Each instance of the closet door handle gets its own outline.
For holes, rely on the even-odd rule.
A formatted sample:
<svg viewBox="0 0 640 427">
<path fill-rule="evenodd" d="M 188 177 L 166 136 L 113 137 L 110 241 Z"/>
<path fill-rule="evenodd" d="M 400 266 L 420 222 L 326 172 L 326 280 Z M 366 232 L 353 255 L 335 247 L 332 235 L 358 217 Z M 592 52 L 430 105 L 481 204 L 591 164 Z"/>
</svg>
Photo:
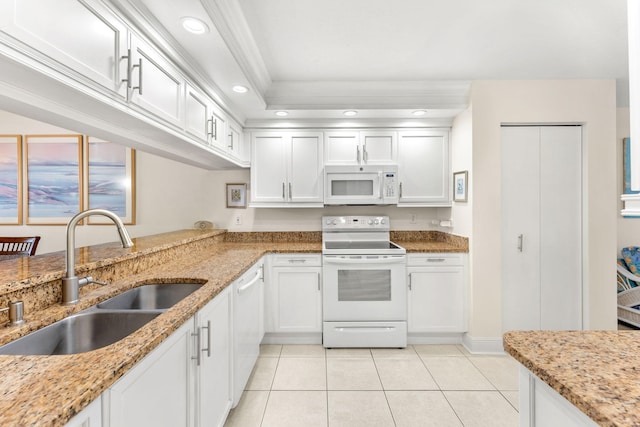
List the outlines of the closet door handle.
<svg viewBox="0 0 640 427">
<path fill-rule="evenodd" d="M 517 248 L 519 252 L 523 252 L 523 243 L 524 237 L 523 239 L 523 234 L 519 234 L 518 237 L 518 239 Z"/>
</svg>

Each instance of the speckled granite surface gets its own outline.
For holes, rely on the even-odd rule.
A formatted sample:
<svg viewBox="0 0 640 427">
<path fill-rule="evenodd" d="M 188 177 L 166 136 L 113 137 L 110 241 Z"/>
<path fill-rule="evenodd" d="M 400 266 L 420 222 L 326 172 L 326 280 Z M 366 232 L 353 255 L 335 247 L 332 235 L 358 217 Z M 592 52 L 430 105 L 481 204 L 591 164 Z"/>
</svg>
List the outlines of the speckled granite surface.
<svg viewBox="0 0 640 427">
<path fill-rule="evenodd" d="M 91 275 L 98 280 L 109 281 L 109 286 L 90 285 L 81 289 L 81 302 L 72 306 L 60 306 L 60 279 L 64 276 L 65 264 L 63 252 L 0 262 L 0 306 L 6 306 L 9 300 L 24 299 L 26 324 L 0 327 L 0 344 L 8 342 L 136 286 L 146 283 L 164 283 L 177 281 L 205 283 L 203 287 L 123 340 L 93 352 L 64 356 L 0 356 L 0 370 L 3 376 L 0 387 L 0 424 L 15 426 L 29 425 L 48 426 L 61 426 L 78 413 L 193 315 L 266 253 L 322 252 L 321 236 L 315 233 L 227 233 L 223 230 L 184 230 L 134 239 L 135 246 L 126 250 L 113 243 L 78 249 L 76 258 L 78 275 Z M 418 235 L 398 242 L 412 252 L 464 252 L 459 243 L 426 240 L 428 236 Z M 7 322 L 4 313 L 0 322 Z"/>
<path fill-rule="evenodd" d="M 504 349 L 523 365 L 597 423 L 602 426 L 640 426 L 640 333 L 636 331 L 512 331 L 504 334 Z"/>
</svg>

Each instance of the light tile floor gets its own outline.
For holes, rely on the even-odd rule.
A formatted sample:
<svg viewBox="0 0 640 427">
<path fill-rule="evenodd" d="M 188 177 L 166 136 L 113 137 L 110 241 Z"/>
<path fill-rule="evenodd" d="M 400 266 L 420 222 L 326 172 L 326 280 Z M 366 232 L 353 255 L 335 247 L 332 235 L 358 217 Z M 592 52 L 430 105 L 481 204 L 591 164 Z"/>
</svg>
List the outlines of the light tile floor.
<svg viewBox="0 0 640 427">
<path fill-rule="evenodd" d="M 518 364 L 509 355 L 472 355 L 459 345 L 415 345 L 402 349 L 325 349 L 320 345 L 262 345 L 259 358 L 239 404 L 230 414 L 224 427 L 360 427 L 451 426 L 462 427 L 518 427 Z"/>
</svg>

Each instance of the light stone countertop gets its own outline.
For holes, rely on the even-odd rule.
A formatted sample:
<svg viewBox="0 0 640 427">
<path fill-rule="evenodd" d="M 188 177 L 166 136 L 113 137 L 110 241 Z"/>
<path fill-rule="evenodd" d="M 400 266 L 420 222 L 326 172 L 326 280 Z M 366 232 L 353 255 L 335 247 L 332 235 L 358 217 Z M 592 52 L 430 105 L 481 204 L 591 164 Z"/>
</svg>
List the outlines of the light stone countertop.
<svg viewBox="0 0 640 427">
<path fill-rule="evenodd" d="M 640 426 L 640 333 L 636 331 L 512 331 L 504 334 L 504 347 L 507 352 L 529 370 L 598 424 L 605 427 L 620 426 Z"/>
<path fill-rule="evenodd" d="M 101 269 L 117 278 L 104 287 L 87 287 L 82 289 L 80 302 L 72 307 L 59 305 L 59 289 L 45 291 L 38 299 L 51 299 L 49 305 L 38 311 L 25 303 L 25 325 L 0 327 L 0 344 L 8 342 L 143 283 L 165 283 L 178 281 L 205 283 L 201 288 L 129 336 L 111 345 L 87 353 L 59 356 L 0 356 L 0 371 L 3 375 L 0 390 L 0 424 L 10 426 L 36 425 L 41 426 L 62 426 L 89 404 L 205 305 L 264 255 L 268 253 L 321 253 L 321 242 L 307 236 L 291 235 L 296 241 L 286 241 L 281 238 L 288 233 L 280 233 L 275 237 L 257 239 L 249 233 L 243 235 L 237 234 L 227 241 L 213 241 L 223 234 L 224 230 L 184 230 L 147 237 L 134 239 L 135 247 L 123 250 L 116 242 L 77 250 L 78 275 L 93 269 Z M 56 281 L 64 275 L 64 253 L 57 252 L 34 257 L 0 262 L 0 297 L 9 297 L 22 294 L 42 283 Z M 399 241 L 411 252 L 464 252 L 458 243 L 453 245 L 441 242 Z M 131 261 L 136 268 L 136 273 L 131 275 L 115 274 L 110 266 L 115 261 Z M 211 241 L 196 251 L 169 251 L 174 245 L 202 241 Z M 144 269 L 145 258 L 154 256 L 163 261 L 160 265 Z"/>
</svg>

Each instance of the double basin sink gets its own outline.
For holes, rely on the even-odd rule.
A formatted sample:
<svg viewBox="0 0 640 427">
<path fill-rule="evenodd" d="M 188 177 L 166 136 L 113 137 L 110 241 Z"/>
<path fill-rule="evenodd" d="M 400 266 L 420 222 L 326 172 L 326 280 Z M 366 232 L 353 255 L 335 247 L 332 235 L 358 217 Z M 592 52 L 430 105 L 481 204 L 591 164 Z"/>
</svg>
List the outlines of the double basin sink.
<svg viewBox="0 0 640 427">
<path fill-rule="evenodd" d="M 145 284 L 122 293 L 94 306 L 70 316 L 0 347 L 0 355 L 64 355 L 82 353 L 98 349 L 119 341 L 137 330 L 186 297 L 200 288 L 203 284 L 189 283 L 173 283 L 169 284 Z"/>
</svg>

